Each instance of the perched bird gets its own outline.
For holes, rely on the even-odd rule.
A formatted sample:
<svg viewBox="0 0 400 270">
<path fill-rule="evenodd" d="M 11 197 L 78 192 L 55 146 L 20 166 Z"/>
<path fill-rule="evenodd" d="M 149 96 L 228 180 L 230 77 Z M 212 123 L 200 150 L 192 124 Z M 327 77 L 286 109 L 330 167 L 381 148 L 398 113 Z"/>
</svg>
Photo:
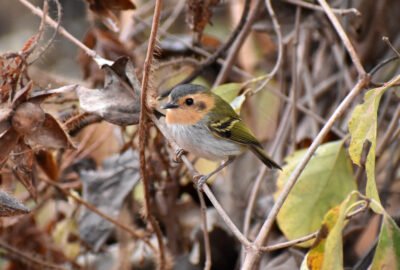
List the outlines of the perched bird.
<svg viewBox="0 0 400 270">
<path fill-rule="evenodd" d="M 171 133 L 179 147 L 197 156 L 211 160 L 225 160 L 225 162 L 214 171 L 207 175 L 201 177 L 198 181 L 198 187 L 206 182 L 208 178 L 219 171 L 232 162 L 234 158 L 249 148 L 267 167 L 281 169 L 279 165 L 266 155 L 260 143 L 246 126 L 230 105 L 226 101 L 203 86 L 191 84 L 184 84 L 176 87 L 172 90 L 169 96 L 169 101 L 161 108 L 166 110 L 166 123 Z"/>
</svg>

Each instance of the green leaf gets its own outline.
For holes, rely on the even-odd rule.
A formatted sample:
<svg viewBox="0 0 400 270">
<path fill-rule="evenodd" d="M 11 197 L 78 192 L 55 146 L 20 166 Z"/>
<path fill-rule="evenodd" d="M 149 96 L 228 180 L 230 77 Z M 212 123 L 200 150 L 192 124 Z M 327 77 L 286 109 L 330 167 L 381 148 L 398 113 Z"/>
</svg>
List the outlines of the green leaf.
<svg viewBox="0 0 400 270">
<path fill-rule="evenodd" d="M 239 93 L 242 88 L 242 84 L 240 83 L 226 83 L 228 84 L 224 84 L 217 86 L 218 87 L 212 89 L 213 92 L 218 95 L 227 102 L 230 103 L 237 97 Z"/>
<path fill-rule="evenodd" d="M 399 269 L 400 265 L 400 230 L 393 219 L 385 212 L 383 219 L 381 230 L 378 243 L 372 263 L 371 270 L 392 269 Z"/>
<path fill-rule="evenodd" d="M 218 86 L 212 90 L 214 93 L 218 95 L 232 106 L 233 109 L 239 114 L 241 107 L 246 99 L 245 94 L 245 93 L 239 95 L 240 91 L 242 90 L 243 86 L 241 83 L 226 83 L 228 84 L 223 84 Z"/>
<path fill-rule="evenodd" d="M 351 140 L 349 148 L 349 153 L 353 162 L 359 166 L 364 144 L 368 140 L 371 144 L 371 146 L 368 153 L 366 163 L 366 170 L 367 178 L 366 193 L 367 197 L 372 198 L 379 202 L 380 201 L 375 181 L 375 155 L 377 131 L 377 112 L 380 100 L 385 91 L 400 81 L 400 75 L 399 75 L 383 86 L 369 91 L 365 94 L 364 101 L 365 102 L 355 107 L 349 122 L 349 129 L 351 136 Z"/>
<path fill-rule="evenodd" d="M 343 246 L 342 233 L 343 229 L 346 224 L 346 215 L 352 204 L 357 193 L 358 192 L 352 192 L 347 197 L 340 205 L 334 207 L 328 211 L 323 220 L 319 235 L 316 240 L 312 249 L 307 254 L 303 262 L 303 269 L 316 270 L 318 269 L 329 270 L 343 269 Z M 307 268 L 304 266 L 307 265 Z"/>
<path fill-rule="evenodd" d="M 350 161 L 343 146 L 343 141 L 338 141 L 325 144 L 320 146 L 304 170 L 282 207 L 277 217 L 277 221 L 280 228 L 286 237 L 291 240 L 304 236 L 317 230 L 320 226 L 326 212 L 333 207 L 341 203 L 351 191 L 356 190 L 356 183 L 353 174 L 352 166 Z M 294 169 L 302 159 L 306 150 L 296 152 L 286 159 L 287 163 L 284 168 L 278 179 L 276 197 L 277 197 Z M 302 246 L 309 246 L 311 242 L 302 243 Z"/>
</svg>

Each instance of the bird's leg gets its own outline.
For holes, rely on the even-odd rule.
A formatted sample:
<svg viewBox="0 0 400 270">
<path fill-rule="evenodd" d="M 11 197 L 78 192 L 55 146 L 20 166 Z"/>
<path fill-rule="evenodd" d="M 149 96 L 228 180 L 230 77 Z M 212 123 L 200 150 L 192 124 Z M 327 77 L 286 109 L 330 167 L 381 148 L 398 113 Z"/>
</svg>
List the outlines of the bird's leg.
<svg viewBox="0 0 400 270">
<path fill-rule="evenodd" d="M 183 157 L 181 156 L 187 153 L 187 151 L 183 150 L 185 149 L 180 148 L 176 150 L 175 153 L 175 157 L 173 159 L 174 162 L 177 163 L 181 163 L 182 161 L 181 157 Z"/>
<path fill-rule="evenodd" d="M 205 184 L 208 179 L 220 171 L 234 161 L 235 157 L 233 156 L 231 156 L 213 171 L 210 173 L 206 175 L 195 175 L 194 178 L 197 189 L 201 190 L 203 185 Z"/>
</svg>

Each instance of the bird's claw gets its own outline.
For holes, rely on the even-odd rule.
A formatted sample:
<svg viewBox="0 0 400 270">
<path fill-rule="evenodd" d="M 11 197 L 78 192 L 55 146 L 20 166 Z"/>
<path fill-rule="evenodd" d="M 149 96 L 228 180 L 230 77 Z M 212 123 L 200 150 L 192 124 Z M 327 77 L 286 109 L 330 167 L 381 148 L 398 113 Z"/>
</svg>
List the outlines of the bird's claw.
<svg viewBox="0 0 400 270">
<path fill-rule="evenodd" d="M 177 163 L 181 163 L 182 161 L 181 157 L 183 157 L 181 156 L 187 153 L 184 149 L 180 148 L 176 150 L 175 153 L 175 157 L 173 159 L 174 162 Z"/>
<path fill-rule="evenodd" d="M 204 175 L 202 175 L 198 174 L 200 175 L 196 175 L 193 177 L 195 184 L 195 185 L 198 190 L 202 190 L 204 184 L 205 184 L 208 179 L 208 177 Z"/>
</svg>

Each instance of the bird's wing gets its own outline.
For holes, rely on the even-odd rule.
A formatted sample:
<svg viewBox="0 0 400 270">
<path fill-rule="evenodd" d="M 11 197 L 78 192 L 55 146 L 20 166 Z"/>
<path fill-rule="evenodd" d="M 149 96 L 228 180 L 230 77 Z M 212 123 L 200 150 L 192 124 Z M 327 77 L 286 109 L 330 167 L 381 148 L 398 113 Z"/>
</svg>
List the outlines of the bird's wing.
<svg viewBox="0 0 400 270">
<path fill-rule="evenodd" d="M 247 145 L 251 145 L 259 147 L 262 147 L 258 141 L 251 132 L 244 124 L 239 117 L 227 117 L 220 120 L 210 121 L 208 126 L 210 130 L 215 136 L 235 142 L 240 144 Z"/>
</svg>

